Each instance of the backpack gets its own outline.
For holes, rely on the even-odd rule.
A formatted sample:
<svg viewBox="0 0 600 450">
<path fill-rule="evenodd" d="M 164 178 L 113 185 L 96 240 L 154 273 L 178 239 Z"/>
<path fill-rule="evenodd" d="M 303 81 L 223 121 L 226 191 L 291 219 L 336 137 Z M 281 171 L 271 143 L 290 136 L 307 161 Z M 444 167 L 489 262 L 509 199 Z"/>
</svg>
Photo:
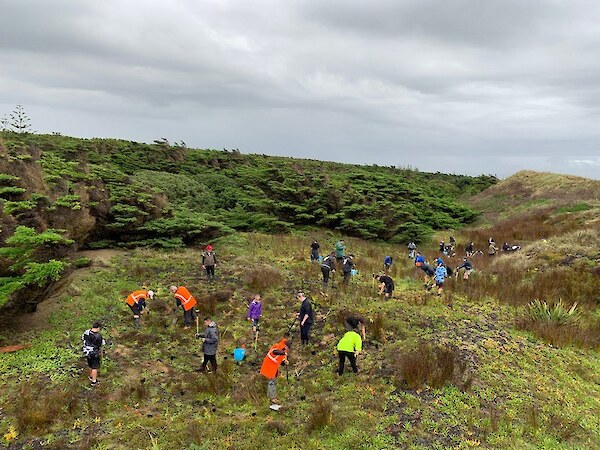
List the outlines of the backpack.
<svg viewBox="0 0 600 450">
<path fill-rule="evenodd" d="M 90 336 L 91 330 L 86 330 L 88 331 L 85 331 L 81 338 L 83 343 L 82 350 L 84 357 L 91 357 L 98 356 L 99 352 L 97 348 L 89 343 L 85 337 Z"/>
</svg>

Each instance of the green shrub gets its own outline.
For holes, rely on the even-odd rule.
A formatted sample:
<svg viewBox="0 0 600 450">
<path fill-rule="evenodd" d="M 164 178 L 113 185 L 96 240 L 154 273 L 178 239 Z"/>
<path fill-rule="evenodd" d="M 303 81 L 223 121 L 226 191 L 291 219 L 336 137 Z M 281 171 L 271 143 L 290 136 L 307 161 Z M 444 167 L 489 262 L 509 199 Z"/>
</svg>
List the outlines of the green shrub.
<svg viewBox="0 0 600 450">
<path fill-rule="evenodd" d="M 36 202 L 28 200 L 26 201 L 4 201 L 4 213 L 12 215 L 18 214 L 27 211 L 29 211 L 36 207 Z"/>
<path fill-rule="evenodd" d="M 19 177 L 11 174 L 1 173 L 0 174 L 0 184 L 9 184 L 20 179 Z"/>
<path fill-rule="evenodd" d="M 56 207 L 63 207 L 68 208 L 74 210 L 81 210 L 81 199 L 79 195 L 73 194 L 68 194 L 57 198 L 52 205 L 51 210 L 56 209 Z"/>
<path fill-rule="evenodd" d="M 535 300 L 528 305 L 527 310 L 529 317 L 532 322 L 545 323 L 551 323 L 557 325 L 565 325 L 577 322 L 580 320 L 581 316 L 577 308 L 578 304 L 574 303 L 569 309 L 566 308 L 561 299 L 557 302 L 550 305 L 546 301 Z"/>
<path fill-rule="evenodd" d="M 18 195 L 22 194 L 26 192 L 26 189 L 19 187 L 10 186 L 6 186 L 4 187 L 0 187 L 0 197 L 5 198 L 8 196 L 17 195 Z"/>
<path fill-rule="evenodd" d="M 56 281 L 59 279 L 62 272 L 68 265 L 68 263 L 52 259 L 47 262 L 43 263 L 30 262 L 25 266 L 26 271 L 23 280 L 26 284 L 37 284 L 38 286 L 42 286 L 50 281 Z"/>
</svg>

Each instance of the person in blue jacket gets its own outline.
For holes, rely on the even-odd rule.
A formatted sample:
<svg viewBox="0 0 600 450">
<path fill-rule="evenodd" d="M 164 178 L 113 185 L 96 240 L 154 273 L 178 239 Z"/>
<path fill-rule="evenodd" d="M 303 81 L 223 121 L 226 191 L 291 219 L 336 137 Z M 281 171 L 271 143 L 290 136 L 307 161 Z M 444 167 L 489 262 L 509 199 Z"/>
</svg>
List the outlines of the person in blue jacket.
<svg viewBox="0 0 600 450">
<path fill-rule="evenodd" d="M 391 256 L 389 255 L 387 255 L 384 259 L 384 269 L 386 273 L 390 268 L 393 263 L 393 260 Z"/>
<path fill-rule="evenodd" d="M 434 274 L 435 283 L 438 289 L 438 296 L 441 296 L 443 291 L 444 281 L 448 274 L 443 262 L 439 262 L 436 269 L 435 270 L 435 276 Z"/>
</svg>

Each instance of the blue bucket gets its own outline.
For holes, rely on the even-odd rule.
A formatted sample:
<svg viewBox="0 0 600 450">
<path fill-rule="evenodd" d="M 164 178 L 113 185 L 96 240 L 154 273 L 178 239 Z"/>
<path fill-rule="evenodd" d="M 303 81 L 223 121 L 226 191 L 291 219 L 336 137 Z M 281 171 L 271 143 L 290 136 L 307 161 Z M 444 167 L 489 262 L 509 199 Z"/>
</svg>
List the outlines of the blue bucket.
<svg viewBox="0 0 600 450">
<path fill-rule="evenodd" d="M 318 258 L 318 262 L 321 263 L 323 262 L 323 256 L 319 256 Z"/>
<path fill-rule="evenodd" d="M 236 362 L 240 362 L 243 361 L 244 358 L 246 353 L 246 350 L 242 348 L 235 348 L 234 351 L 234 358 Z"/>
<path fill-rule="evenodd" d="M 356 269 L 351 269 L 351 276 L 354 276 L 358 275 L 359 271 Z"/>
</svg>

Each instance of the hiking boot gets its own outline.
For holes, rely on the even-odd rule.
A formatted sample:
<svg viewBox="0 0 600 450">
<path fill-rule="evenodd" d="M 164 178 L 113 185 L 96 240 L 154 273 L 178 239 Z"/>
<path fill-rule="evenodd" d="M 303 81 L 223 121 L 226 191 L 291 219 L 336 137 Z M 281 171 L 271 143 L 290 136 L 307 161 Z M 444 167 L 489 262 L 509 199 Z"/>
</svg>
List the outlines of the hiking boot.
<svg viewBox="0 0 600 450">
<path fill-rule="evenodd" d="M 92 387 L 97 386 L 101 383 L 100 382 L 99 380 L 94 380 L 96 381 L 92 381 L 90 384 Z"/>
</svg>

